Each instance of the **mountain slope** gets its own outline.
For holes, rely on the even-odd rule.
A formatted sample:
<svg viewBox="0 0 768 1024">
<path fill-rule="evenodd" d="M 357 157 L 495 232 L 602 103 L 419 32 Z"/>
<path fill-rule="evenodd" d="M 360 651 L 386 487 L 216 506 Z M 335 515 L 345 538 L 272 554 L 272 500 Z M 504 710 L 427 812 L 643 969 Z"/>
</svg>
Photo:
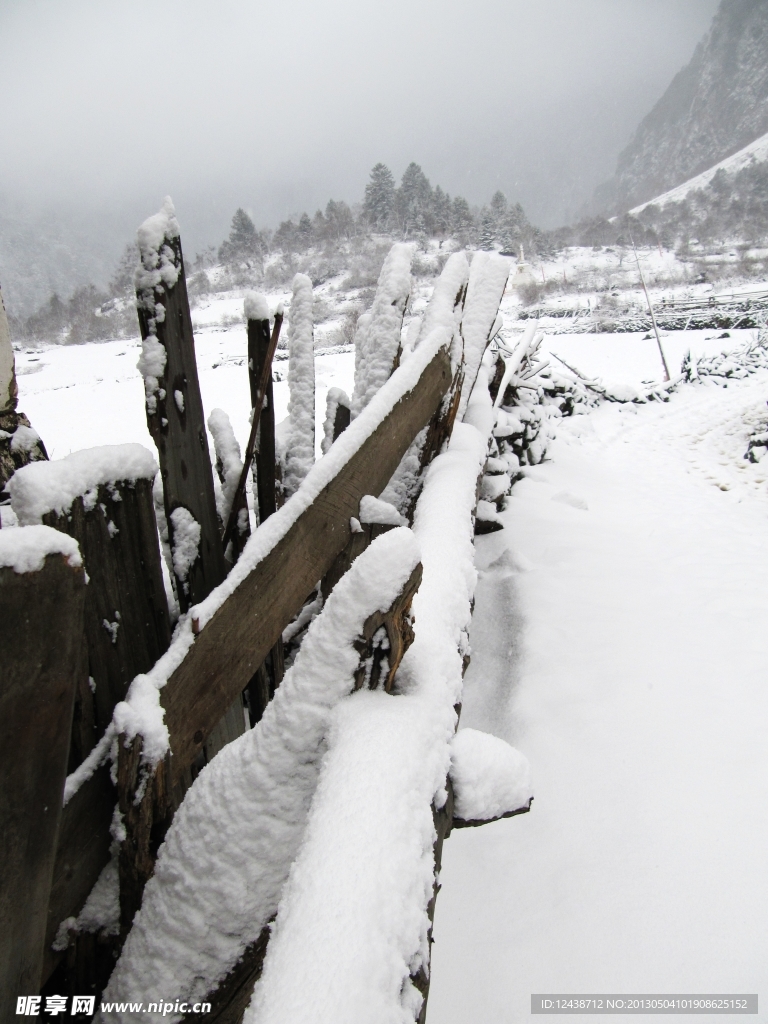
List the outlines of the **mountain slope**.
<svg viewBox="0 0 768 1024">
<path fill-rule="evenodd" d="M 596 191 L 596 204 L 615 213 L 650 200 L 711 167 L 768 132 L 768 0 L 722 0 L 709 31 L 699 44 L 690 63 L 676 75 L 666 92 L 641 123 L 628 147 L 620 155 L 615 177 Z"/>
<path fill-rule="evenodd" d="M 708 188 L 712 183 L 714 178 L 721 172 L 729 178 L 732 178 L 741 171 L 754 165 L 768 161 L 768 132 L 742 149 L 699 174 L 656 197 L 647 203 L 642 203 L 628 212 L 637 217 L 651 202 L 655 206 L 662 208 L 669 204 L 682 202 L 694 191 Z"/>
</svg>

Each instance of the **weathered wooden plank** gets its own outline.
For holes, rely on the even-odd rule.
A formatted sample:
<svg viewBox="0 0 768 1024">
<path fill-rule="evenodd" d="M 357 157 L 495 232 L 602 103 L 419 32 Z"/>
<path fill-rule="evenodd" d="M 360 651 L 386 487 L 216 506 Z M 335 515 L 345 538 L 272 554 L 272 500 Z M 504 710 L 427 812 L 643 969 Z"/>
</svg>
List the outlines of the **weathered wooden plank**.
<svg viewBox="0 0 768 1024">
<path fill-rule="evenodd" d="M 416 1024 L 426 1024 L 428 999 L 431 974 L 431 948 L 434 941 L 433 936 L 434 916 L 437 897 L 441 887 L 439 880 L 442 863 L 442 852 L 444 841 L 450 834 L 453 822 L 454 793 L 449 776 L 446 783 L 447 799 L 442 808 L 438 809 L 433 806 L 433 817 L 436 835 L 434 846 L 434 854 L 435 872 L 432 895 L 428 904 L 427 912 L 429 921 L 428 931 L 429 961 L 421 966 L 418 972 L 410 978 L 423 997 L 423 1002 Z"/>
<path fill-rule="evenodd" d="M 236 497 L 233 503 L 233 511 L 238 501 L 237 495 L 245 492 L 247 478 L 255 452 L 261 414 L 264 404 L 268 380 L 271 376 L 271 364 L 278 342 L 283 319 L 282 313 L 278 311 L 275 315 L 273 328 L 267 350 L 255 388 L 252 386 L 251 391 L 253 404 L 251 415 L 252 419 L 250 433 L 244 457 L 242 473 L 237 488 Z M 223 535 L 223 542 L 226 546 L 234 530 L 236 521 L 232 511 Z"/>
<path fill-rule="evenodd" d="M 259 422 L 259 446 L 254 458 L 254 475 L 256 484 L 258 513 L 260 524 L 277 510 L 276 490 L 276 458 L 273 377 L 270 365 Z M 269 320 L 251 320 L 247 321 L 248 337 L 248 360 L 251 407 L 255 408 L 259 400 L 259 388 L 270 345 Z"/>
<path fill-rule="evenodd" d="M 183 1018 L 186 1022 L 204 1024 L 240 1024 L 253 993 L 253 989 L 261 974 L 271 931 L 271 923 L 263 928 L 256 941 L 247 946 L 242 957 L 217 988 L 205 1001 L 210 1003 L 210 1010 L 204 1013 L 188 1013 Z"/>
<path fill-rule="evenodd" d="M 163 246 L 172 254 L 172 263 L 178 275 L 174 285 L 158 284 L 152 288 L 137 288 L 137 308 L 142 338 L 145 343 L 155 337 L 165 351 L 165 365 L 161 374 L 152 374 L 157 386 L 148 395 L 146 410 L 148 428 L 157 447 L 163 485 L 165 506 L 172 546 L 174 533 L 173 512 L 184 507 L 201 527 L 199 556 L 190 567 L 185 579 L 179 579 L 178 596 L 182 611 L 202 600 L 225 578 L 226 570 L 216 510 L 213 478 L 195 357 L 194 342 L 180 237 L 167 228 Z M 144 271 L 152 272 L 146 264 L 152 254 L 142 251 Z M 157 314 L 158 305 L 165 309 L 161 319 Z"/>
<path fill-rule="evenodd" d="M 3 676 L 0 691 L 0 858 L 4 883 L 0 889 L 0 1019 L 12 1019 L 16 997 L 40 991 L 47 915 L 67 764 L 78 668 L 82 666 L 81 649 L 85 580 L 83 567 L 72 567 L 63 555 L 49 555 L 38 572 L 16 573 L 13 568 L 0 568 L 0 662 Z"/>
<path fill-rule="evenodd" d="M 273 387 L 273 376 L 271 368 L 269 319 L 256 320 L 248 319 L 248 361 L 251 404 L 254 410 L 261 401 L 261 411 L 259 421 L 259 444 L 254 456 L 254 491 L 257 504 L 259 524 L 263 522 L 277 510 L 279 481 L 275 435 L 275 421 Z M 283 676 L 283 640 L 279 636 L 271 652 L 249 682 L 247 689 L 251 725 L 260 719 L 266 706 Z M 263 403 L 260 394 L 262 380 L 266 381 Z"/>
<path fill-rule="evenodd" d="M 59 829 L 47 917 L 43 982 L 48 978 L 62 955 L 51 949 L 62 921 L 79 913 L 102 869 L 108 861 L 111 842 L 110 827 L 117 799 L 116 789 L 111 783 L 109 766 L 103 766 L 74 796 L 63 810 Z"/>
<path fill-rule="evenodd" d="M 415 386 L 399 402 L 298 519 L 288 533 L 256 567 L 215 614 L 198 637 L 191 651 L 166 684 L 161 696 L 171 740 L 171 769 L 174 783 L 199 752 L 212 725 L 247 684 L 289 620 L 350 539 L 350 518 L 358 515 L 360 498 L 366 494 L 378 494 L 384 488 L 414 436 L 427 423 L 449 386 L 451 377 L 449 356 L 442 348 L 428 365 Z"/>
<path fill-rule="evenodd" d="M 367 619 L 355 644 L 359 657 L 359 663 L 354 675 L 356 689 L 366 686 L 372 689 L 379 687 L 391 692 L 394 678 L 404 655 L 414 638 L 411 611 L 412 601 L 422 579 L 423 567 L 419 562 L 386 612 L 376 612 Z M 205 1000 L 211 1004 L 211 1009 L 204 1019 L 222 1024 L 239 1024 L 256 982 L 260 978 L 271 932 L 271 920 L 254 941 L 247 946 L 241 957 L 215 989 L 206 995 Z M 187 1014 L 185 1021 L 201 1021 L 203 1015 Z M 390 644 L 385 649 L 381 642 L 381 634 L 384 630 Z"/>
<path fill-rule="evenodd" d="M 78 541 L 90 580 L 85 599 L 85 627 L 91 676 L 95 683 L 95 725 L 100 736 L 111 720 L 113 707 L 125 697 L 129 684 L 138 674 L 148 671 L 169 646 L 171 631 L 154 510 L 151 479 L 137 479 L 99 487 L 96 503 L 85 510 L 82 498 L 76 499 L 68 514 L 47 513 L 43 518 L 46 524 L 72 536 Z"/>
</svg>

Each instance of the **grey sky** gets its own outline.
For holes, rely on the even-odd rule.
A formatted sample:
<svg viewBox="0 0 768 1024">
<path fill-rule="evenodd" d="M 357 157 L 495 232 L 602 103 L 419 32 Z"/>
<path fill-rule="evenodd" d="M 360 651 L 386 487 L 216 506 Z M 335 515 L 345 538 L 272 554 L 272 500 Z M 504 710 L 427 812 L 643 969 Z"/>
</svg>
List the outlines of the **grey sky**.
<svg viewBox="0 0 768 1024">
<path fill-rule="evenodd" d="M 290 213 L 323 206 L 329 197 L 359 200 L 371 165 L 383 159 L 398 177 L 410 159 L 420 163 L 431 181 L 474 202 L 486 202 L 496 187 L 523 204 L 533 221 L 549 227 L 570 217 L 610 172 L 638 122 L 689 58 L 711 20 L 718 0 L 330 0 L 311 3 L 301 0 L 0 0 L 0 198 L 46 208 L 58 203 L 62 217 L 81 210 L 89 223 L 102 215 L 111 232 L 128 232 L 169 193 L 174 197 L 189 251 L 223 237 L 235 206 L 245 205 L 258 223 L 273 224 Z"/>
</svg>

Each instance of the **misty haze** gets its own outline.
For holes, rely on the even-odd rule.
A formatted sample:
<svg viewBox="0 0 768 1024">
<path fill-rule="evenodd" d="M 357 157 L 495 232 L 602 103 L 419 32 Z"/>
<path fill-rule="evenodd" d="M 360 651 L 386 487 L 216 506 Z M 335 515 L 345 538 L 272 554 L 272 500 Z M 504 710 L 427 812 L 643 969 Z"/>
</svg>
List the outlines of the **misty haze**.
<svg viewBox="0 0 768 1024">
<path fill-rule="evenodd" d="M 0 1022 L 26 1016 L 117 1024 L 522 1024 L 533 1015 L 758 1016 L 768 988 L 768 688 L 768 0 L 479 0 L 295 3 L 0 0 Z"/>
</svg>

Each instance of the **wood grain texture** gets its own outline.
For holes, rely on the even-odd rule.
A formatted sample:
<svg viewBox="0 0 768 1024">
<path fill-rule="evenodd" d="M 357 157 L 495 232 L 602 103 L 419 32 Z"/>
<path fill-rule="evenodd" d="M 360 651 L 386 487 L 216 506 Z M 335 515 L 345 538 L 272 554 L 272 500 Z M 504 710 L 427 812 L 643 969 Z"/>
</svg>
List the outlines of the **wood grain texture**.
<svg viewBox="0 0 768 1024">
<path fill-rule="evenodd" d="M 85 602 L 85 631 L 88 649 L 89 672 L 95 683 L 95 727 L 99 737 L 111 720 L 113 707 L 125 697 L 130 682 L 140 673 L 147 672 L 168 647 L 172 635 L 161 566 L 161 559 L 153 501 L 151 480 L 141 479 L 99 486 L 96 504 L 86 512 L 81 497 L 75 500 L 68 515 L 49 512 L 43 517 L 45 524 L 70 535 L 78 541 L 89 580 Z"/>
<path fill-rule="evenodd" d="M 61 958 L 51 947 L 62 921 L 79 913 L 101 871 L 108 861 L 111 842 L 110 827 L 117 798 L 116 790 L 111 781 L 109 767 L 105 765 L 96 772 L 63 809 L 59 830 L 47 916 L 43 980 L 47 979 Z"/>
<path fill-rule="evenodd" d="M 215 991 L 207 996 L 205 1001 L 210 1002 L 212 1008 L 206 1013 L 189 1013 L 184 1016 L 184 1021 L 202 1024 L 240 1024 L 251 998 L 255 984 L 260 978 L 271 932 L 271 922 L 262 929 L 257 939 L 246 948 L 241 958 L 219 985 Z"/>
<path fill-rule="evenodd" d="M 270 367 L 259 423 L 259 446 L 254 458 L 254 467 L 259 523 L 263 522 L 277 510 L 276 491 L 276 464 L 275 421 L 273 387 L 273 375 Z M 259 386 L 269 349 L 270 335 L 269 320 L 248 320 L 248 360 L 251 403 L 252 409 L 257 405 Z"/>
<path fill-rule="evenodd" d="M 173 529 L 171 514 L 178 507 L 186 507 L 201 528 L 200 552 L 185 581 L 179 581 L 178 594 L 182 611 L 204 599 L 225 577 L 226 571 L 216 509 L 213 478 L 195 357 L 194 341 L 180 238 L 165 240 L 173 251 L 179 274 L 176 284 L 156 298 L 165 306 L 165 318 L 156 325 L 158 341 L 165 347 L 167 360 L 163 376 L 158 378 L 160 391 L 154 413 L 147 409 L 147 424 L 158 451 L 164 494 L 165 509 L 172 541 Z M 139 301 L 138 313 L 142 340 L 149 336 L 148 314 Z M 177 391 L 184 402 L 176 402 Z"/>
<path fill-rule="evenodd" d="M 350 518 L 357 515 L 363 494 L 380 494 L 413 438 L 428 421 L 449 386 L 451 378 L 448 352 L 440 350 L 415 385 L 394 407 L 381 424 L 297 520 L 288 533 L 256 567 L 218 611 L 197 638 L 193 648 L 163 689 L 161 698 L 171 739 L 173 780 L 179 778 L 198 753 L 211 728 L 251 678 L 286 625 L 350 539 Z"/>
<path fill-rule="evenodd" d="M 0 568 L 0 662 L 3 671 L 0 686 L 0 856 L 2 867 L 0 894 L 0 1020 L 13 1019 L 17 995 L 37 993 L 41 985 L 47 916 L 67 766 L 78 669 L 82 667 L 81 646 L 85 592 L 85 570 L 72 567 L 62 555 L 49 555 L 38 572 L 16 573 L 12 568 Z"/>
</svg>

